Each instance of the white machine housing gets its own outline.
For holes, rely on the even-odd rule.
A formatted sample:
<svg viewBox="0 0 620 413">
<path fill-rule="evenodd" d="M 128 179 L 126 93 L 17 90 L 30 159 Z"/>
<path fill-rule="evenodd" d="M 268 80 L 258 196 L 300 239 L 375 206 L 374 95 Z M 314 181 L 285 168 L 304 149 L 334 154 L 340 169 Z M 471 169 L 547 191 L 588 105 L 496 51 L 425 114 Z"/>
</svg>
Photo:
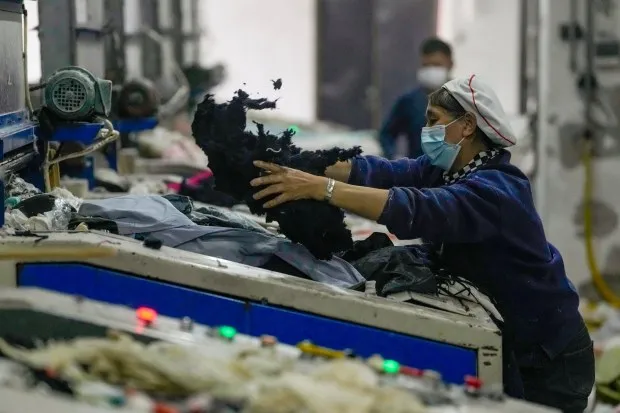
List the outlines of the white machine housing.
<svg viewBox="0 0 620 413">
<path fill-rule="evenodd" d="M 486 383 L 502 383 L 502 339 L 500 331 L 483 307 L 463 296 L 462 301 L 448 297 L 427 297 L 423 306 L 399 302 L 301 279 L 224 260 L 164 247 L 158 250 L 146 248 L 140 242 L 124 237 L 100 233 L 40 233 L 41 237 L 0 236 L 0 286 L 16 287 L 17 264 L 28 262 L 63 262 L 84 263 L 165 282 L 256 302 L 266 301 L 271 305 L 362 325 L 471 349 L 477 352 L 477 375 Z M 88 258 L 95 251 L 106 251 L 98 258 Z"/>
</svg>

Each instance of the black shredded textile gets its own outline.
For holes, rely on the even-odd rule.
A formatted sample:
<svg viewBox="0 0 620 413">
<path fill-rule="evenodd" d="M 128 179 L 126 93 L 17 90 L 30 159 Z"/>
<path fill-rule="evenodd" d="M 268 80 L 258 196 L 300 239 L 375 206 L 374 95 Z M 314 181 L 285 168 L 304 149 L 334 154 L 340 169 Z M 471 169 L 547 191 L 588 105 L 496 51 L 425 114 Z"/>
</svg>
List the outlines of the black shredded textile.
<svg viewBox="0 0 620 413">
<path fill-rule="evenodd" d="M 254 215 L 266 215 L 267 221 L 277 221 L 283 234 L 292 241 L 302 244 L 318 259 L 330 259 L 333 253 L 347 250 L 352 247 L 351 233 L 344 224 L 344 213 L 339 209 L 326 203 L 312 200 L 303 200 L 293 201 L 268 210 L 262 207 L 265 200 L 256 201 L 251 197 L 258 189 L 250 186 L 250 181 L 262 174 L 261 170 L 253 165 L 253 160 L 261 160 L 297 169 L 317 175 L 324 175 L 325 169 L 338 161 L 348 160 L 361 153 L 361 149 L 357 147 L 346 149 L 337 148 L 315 151 L 303 151 L 292 143 L 293 130 L 286 130 L 278 135 L 267 132 L 262 124 L 256 123 L 258 133 L 246 131 L 246 113 L 248 109 L 258 110 L 275 108 L 277 103 L 263 98 L 253 99 L 244 91 L 238 90 L 229 102 L 219 104 L 215 102 L 213 95 L 207 95 L 198 106 L 192 125 L 192 129 L 195 140 L 209 158 L 209 166 L 214 175 L 216 189 L 246 203 Z"/>
</svg>

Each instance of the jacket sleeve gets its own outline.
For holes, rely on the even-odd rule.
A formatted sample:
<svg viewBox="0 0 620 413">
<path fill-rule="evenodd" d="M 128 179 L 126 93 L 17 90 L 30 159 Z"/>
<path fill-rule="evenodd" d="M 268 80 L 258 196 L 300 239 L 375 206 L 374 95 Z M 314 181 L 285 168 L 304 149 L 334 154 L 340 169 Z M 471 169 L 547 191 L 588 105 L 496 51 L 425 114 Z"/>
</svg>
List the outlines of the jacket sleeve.
<svg viewBox="0 0 620 413">
<path fill-rule="evenodd" d="M 481 178 L 475 177 L 451 185 L 434 188 L 421 189 L 397 187 L 390 189 L 388 200 L 378 222 L 384 225 L 395 235 L 400 239 L 411 239 L 422 238 L 429 241 L 436 242 L 467 243 L 478 242 L 498 234 L 501 223 L 499 192 L 494 188 L 492 183 Z"/>
<path fill-rule="evenodd" d="M 400 133 L 405 132 L 403 122 L 403 100 L 402 97 L 397 100 L 391 109 L 380 130 L 379 135 L 379 143 L 383 152 L 383 156 L 392 160 L 396 152 L 396 139 Z"/>
<path fill-rule="evenodd" d="M 425 186 L 425 176 L 430 163 L 427 157 L 423 156 L 416 159 L 403 158 L 391 161 L 377 156 L 358 156 L 352 160 L 351 170 L 348 183 L 355 185 L 386 189 L 396 186 L 411 187 L 421 188 Z"/>
</svg>

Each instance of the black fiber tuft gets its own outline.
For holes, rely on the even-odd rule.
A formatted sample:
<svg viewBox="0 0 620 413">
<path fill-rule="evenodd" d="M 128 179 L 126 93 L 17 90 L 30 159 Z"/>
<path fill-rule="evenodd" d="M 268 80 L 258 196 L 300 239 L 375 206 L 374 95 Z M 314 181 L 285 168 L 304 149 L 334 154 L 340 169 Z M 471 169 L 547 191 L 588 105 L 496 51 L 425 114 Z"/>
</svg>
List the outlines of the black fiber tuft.
<svg viewBox="0 0 620 413">
<path fill-rule="evenodd" d="M 251 195 L 261 189 L 250 187 L 250 181 L 260 175 L 262 170 L 253 166 L 253 161 L 260 160 L 297 169 L 317 175 L 324 175 L 325 169 L 338 161 L 344 161 L 361 154 L 360 146 L 349 149 L 333 148 L 328 150 L 304 151 L 292 144 L 293 130 L 287 130 L 278 135 L 271 134 L 262 124 L 256 123 L 258 133 L 246 132 L 246 113 L 248 109 L 259 110 L 276 108 L 276 102 L 265 99 L 253 99 L 244 91 L 238 90 L 230 102 L 219 104 L 215 102 L 213 95 L 208 95 L 198 106 L 192 125 L 192 129 L 195 140 L 209 158 L 209 166 L 214 175 L 216 189 L 246 203 L 253 214 L 266 216 L 267 222 L 274 221 L 279 223 L 280 231 L 292 241 L 304 245 L 317 259 L 330 259 L 333 253 L 347 250 L 352 247 L 351 232 L 345 227 L 343 211 L 325 202 L 310 200 L 293 201 L 268 210 L 261 207 L 266 200 L 255 201 Z"/>
</svg>

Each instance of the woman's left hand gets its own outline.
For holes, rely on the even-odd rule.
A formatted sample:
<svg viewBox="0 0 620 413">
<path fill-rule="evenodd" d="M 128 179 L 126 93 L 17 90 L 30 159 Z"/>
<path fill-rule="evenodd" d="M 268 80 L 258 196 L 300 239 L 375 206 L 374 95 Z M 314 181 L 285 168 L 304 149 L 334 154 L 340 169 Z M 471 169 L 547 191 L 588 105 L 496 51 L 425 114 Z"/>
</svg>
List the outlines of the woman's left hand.
<svg viewBox="0 0 620 413">
<path fill-rule="evenodd" d="M 326 194 L 327 178 L 310 174 L 305 172 L 261 161 L 254 161 L 254 166 L 265 170 L 270 174 L 253 179 L 250 183 L 252 187 L 263 186 L 267 186 L 252 197 L 258 200 L 269 196 L 278 195 L 273 199 L 263 205 L 266 208 L 271 208 L 286 202 L 304 199 L 323 200 Z"/>
</svg>

